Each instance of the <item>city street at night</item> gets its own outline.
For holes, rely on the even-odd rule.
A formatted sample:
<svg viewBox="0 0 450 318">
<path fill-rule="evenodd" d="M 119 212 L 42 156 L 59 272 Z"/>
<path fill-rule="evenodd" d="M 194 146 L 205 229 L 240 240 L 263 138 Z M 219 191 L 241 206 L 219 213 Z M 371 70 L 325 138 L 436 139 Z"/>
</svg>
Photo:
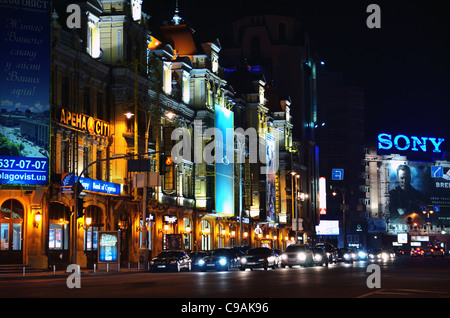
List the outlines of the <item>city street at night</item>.
<svg viewBox="0 0 450 318">
<path fill-rule="evenodd" d="M 449 1 L 388 0 L 367 1 L 295 0 L 0 0 L 0 241 L 0 301 L 17 311 L 32 310 L 34 315 L 72 315 L 101 316 L 136 315 L 134 309 L 147 315 L 176 318 L 175 314 L 225 314 L 248 313 L 318 317 L 392 314 L 392 309 L 433 309 L 450 297 L 450 85 Z M 373 299 L 394 300 L 394 306 L 372 306 Z M 348 300 L 372 305 L 368 306 L 343 305 Z M 408 301 L 425 297 L 427 302 Z"/>
<path fill-rule="evenodd" d="M 367 266 L 372 262 L 360 261 L 349 264 L 342 263 L 304 268 L 297 267 L 264 270 L 260 269 L 241 271 L 234 269 L 230 271 L 198 272 L 135 272 L 113 275 L 81 277 L 81 288 L 68 288 L 65 278 L 32 279 L 0 280 L 0 297 L 5 298 L 116 298 L 184 298 L 196 304 L 195 298 L 208 299 L 210 303 L 215 298 L 226 299 L 236 298 L 242 301 L 287 298 L 291 300 L 300 298 L 450 298 L 450 258 L 419 258 L 399 257 L 393 261 L 379 262 L 381 273 L 380 288 L 368 288 L 367 281 L 370 273 L 367 273 Z M 176 312 L 177 308 L 169 308 L 172 312 Z"/>
</svg>

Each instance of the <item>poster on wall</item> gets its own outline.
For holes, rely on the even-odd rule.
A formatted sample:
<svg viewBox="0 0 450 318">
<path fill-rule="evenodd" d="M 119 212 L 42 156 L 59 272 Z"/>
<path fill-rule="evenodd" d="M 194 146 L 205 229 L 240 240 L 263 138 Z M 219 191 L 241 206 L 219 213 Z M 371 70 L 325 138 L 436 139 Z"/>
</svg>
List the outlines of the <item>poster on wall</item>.
<svg viewBox="0 0 450 318">
<path fill-rule="evenodd" d="M 407 230 L 407 226 L 415 223 L 422 225 L 428 222 L 434 225 L 439 225 L 442 220 L 446 220 L 450 215 L 449 211 L 450 205 L 450 167 L 437 164 L 430 162 L 417 162 L 413 161 L 399 162 L 394 161 L 389 164 L 389 171 L 388 176 L 389 180 L 389 203 L 387 220 L 388 226 L 388 232 L 391 234 L 397 234 Z M 433 211 L 433 218 L 426 220 L 428 211 Z M 434 212 L 437 208 L 440 212 Z"/>
<path fill-rule="evenodd" d="M 215 136 L 215 148 L 216 153 L 215 168 L 215 207 L 216 213 L 225 216 L 234 216 L 234 158 L 228 158 L 227 154 L 234 155 L 234 138 L 230 145 L 227 142 L 227 130 L 229 131 L 234 129 L 234 115 L 232 111 L 218 105 L 215 105 L 215 128 L 219 130 L 222 136 Z"/>
<path fill-rule="evenodd" d="M 108 231 L 106 232 L 98 232 L 98 240 L 99 244 L 98 249 L 98 262 L 102 262 L 105 263 L 109 262 L 114 263 L 118 263 L 119 261 L 120 250 L 119 231 Z"/>
<path fill-rule="evenodd" d="M 51 0 L 41 0 L 39 1 L 0 1 L 0 20 L 2 24 L 0 31 L 0 103 L 0 183 L 15 185 L 47 185 L 49 181 L 50 111 L 50 50 Z"/>
</svg>

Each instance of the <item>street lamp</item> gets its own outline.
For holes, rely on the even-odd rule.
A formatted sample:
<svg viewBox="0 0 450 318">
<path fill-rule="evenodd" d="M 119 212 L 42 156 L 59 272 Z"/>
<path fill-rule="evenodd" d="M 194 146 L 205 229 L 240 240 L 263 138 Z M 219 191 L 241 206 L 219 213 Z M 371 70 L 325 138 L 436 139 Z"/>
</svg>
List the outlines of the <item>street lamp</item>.
<svg viewBox="0 0 450 318">
<path fill-rule="evenodd" d="M 334 196 L 338 195 L 337 194 L 336 190 L 340 192 L 342 196 L 342 202 L 343 222 L 343 232 L 344 248 L 348 247 L 347 246 L 346 227 L 346 211 L 348 207 L 346 205 L 346 196 L 347 188 L 343 187 L 342 188 L 338 187 L 332 187 L 333 190 L 332 195 Z"/>
</svg>

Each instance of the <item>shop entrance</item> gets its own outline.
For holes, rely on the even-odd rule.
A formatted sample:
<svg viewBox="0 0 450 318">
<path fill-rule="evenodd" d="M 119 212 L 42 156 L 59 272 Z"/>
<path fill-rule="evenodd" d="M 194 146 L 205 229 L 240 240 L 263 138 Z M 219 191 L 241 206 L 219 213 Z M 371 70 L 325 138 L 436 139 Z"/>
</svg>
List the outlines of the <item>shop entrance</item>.
<svg viewBox="0 0 450 318">
<path fill-rule="evenodd" d="M 23 225 L 24 209 L 22 204 L 18 201 L 14 199 L 8 199 L 1 205 L 0 214 L 0 264 L 23 264 Z"/>
</svg>

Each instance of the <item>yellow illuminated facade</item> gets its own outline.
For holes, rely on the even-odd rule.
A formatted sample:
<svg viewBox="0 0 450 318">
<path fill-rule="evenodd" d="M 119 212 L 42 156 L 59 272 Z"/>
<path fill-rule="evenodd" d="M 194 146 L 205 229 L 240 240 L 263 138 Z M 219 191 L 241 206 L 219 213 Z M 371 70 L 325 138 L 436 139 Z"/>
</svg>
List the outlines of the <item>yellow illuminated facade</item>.
<svg viewBox="0 0 450 318">
<path fill-rule="evenodd" d="M 293 143 L 288 100 L 282 102 L 278 111 L 272 113 L 267 104 L 265 79 L 260 77 L 250 83 L 252 90 L 242 95 L 237 94 L 224 77 L 224 70 L 218 62 L 222 48 L 219 40 L 202 44 L 199 52 L 194 42 L 192 29 L 178 20 L 176 24 L 161 27 L 161 34 L 154 38 L 146 27 L 147 16 L 141 10 L 142 1 L 87 1 L 91 4 L 83 8 L 83 26 L 75 32 L 65 29 L 56 14 L 52 23 L 54 38 L 51 60 L 51 76 L 50 184 L 45 187 L 1 187 L 0 196 L 2 230 L 8 228 L 9 242 L 2 241 L 0 251 L 8 247 L 11 251 L 2 261 L 12 263 L 24 263 L 40 268 L 65 268 L 73 262 L 90 269 L 98 262 L 98 232 L 103 231 L 118 231 L 121 243 L 120 260 L 124 263 L 146 262 L 164 249 L 203 250 L 240 245 L 265 246 L 284 249 L 289 235 L 292 198 L 290 191 Z M 195 162 L 194 157 L 162 162 L 165 158 L 170 157 L 175 141 L 170 137 L 176 128 L 188 130 L 193 148 L 196 134 L 215 127 L 215 106 L 226 108 L 234 114 L 235 127 L 254 128 L 258 137 L 265 139 L 267 134 L 280 133 L 280 168 L 275 177 L 275 218 L 267 222 L 266 207 L 266 186 L 260 174 L 261 163 L 249 162 L 248 153 L 242 163 L 233 165 L 234 190 L 229 194 L 235 215 L 217 215 L 215 204 L 215 166 L 205 161 Z M 99 185 L 84 192 L 84 216 L 77 218 L 71 184 L 80 177 Z M 204 150 L 213 140 L 202 138 L 199 147 Z M 121 189 L 113 193 L 100 192 L 100 187 Z M 144 168 L 136 168 L 129 159 L 139 159 Z"/>
</svg>

